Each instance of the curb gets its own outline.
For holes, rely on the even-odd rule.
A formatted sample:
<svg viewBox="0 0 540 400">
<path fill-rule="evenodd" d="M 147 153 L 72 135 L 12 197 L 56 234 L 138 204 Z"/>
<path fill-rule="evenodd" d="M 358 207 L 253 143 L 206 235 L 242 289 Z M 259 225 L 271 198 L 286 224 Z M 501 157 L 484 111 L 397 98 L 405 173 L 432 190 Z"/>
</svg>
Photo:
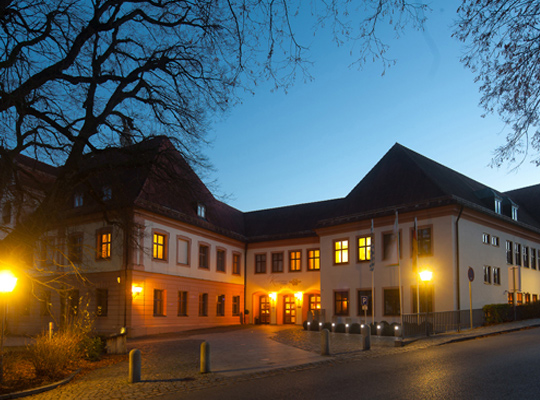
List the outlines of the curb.
<svg viewBox="0 0 540 400">
<path fill-rule="evenodd" d="M 69 383 L 80 371 L 80 369 L 78 369 L 68 377 L 60 381 L 44 386 L 19 392 L 9 393 L 4 395 L 0 395 L 0 400 L 6 400 L 19 398 L 41 393 L 52 390 L 61 385 Z"/>
</svg>

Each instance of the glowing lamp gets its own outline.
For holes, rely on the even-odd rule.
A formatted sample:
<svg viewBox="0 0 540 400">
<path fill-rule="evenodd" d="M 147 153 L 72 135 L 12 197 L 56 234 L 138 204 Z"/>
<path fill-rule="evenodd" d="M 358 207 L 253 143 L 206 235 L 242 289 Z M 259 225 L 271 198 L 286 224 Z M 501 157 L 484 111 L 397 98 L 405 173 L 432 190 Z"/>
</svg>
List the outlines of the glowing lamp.
<svg viewBox="0 0 540 400">
<path fill-rule="evenodd" d="M 428 270 L 423 270 L 425 271 L 420 272 L 420 278 L 423 282 L 427 282 L 431 281 L 432 277 L 432 272 Z"/>
<path fill-rule="evenodd" d="M 138 296 L 143 290 L 142 286 L 137 285 L 133 284 L 132 287 L 132 292 L 133 296 Z"/>
<path fill-rule="evenodd" d="M 14 276 L 11 271 L 7 270 L 5 270 L 0 272 L 0 292 L 3 293 L 9 293 L 13 291 L 16 285 L 17 281 L 17 277 Z"/>
<path fill-rule="evenodd" d="M 269 294 L 270 299 L 275 302 L 277 299 L 277 293 L 275 292 L 273 292 Z"/>
<path fill-rule="evenodd" d="M 303 293 L 301 292 L 296 292 L 298 293 L 294 293 L 296 294 L 294 295 L 297 301 L 301 301 L 303 296 Z"/>
</svg>

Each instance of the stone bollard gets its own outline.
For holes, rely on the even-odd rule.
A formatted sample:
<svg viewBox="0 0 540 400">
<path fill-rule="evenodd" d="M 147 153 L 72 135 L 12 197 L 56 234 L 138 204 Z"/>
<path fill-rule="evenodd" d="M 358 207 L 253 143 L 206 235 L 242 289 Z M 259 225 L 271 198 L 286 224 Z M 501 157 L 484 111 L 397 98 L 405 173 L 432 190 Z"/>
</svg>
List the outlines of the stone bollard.
<svg viewBox="0 0 540 400">
<path fill-rule="evenodd" d="M 210 346 L 208 342 L 202 342 L 200 348 L 200 373 L 209 373 L 210 371 Z"/>
<path fill-rule="evenodd" d="M 321 355 L 328 355 L 330 354 L 329 345 L 329 330 L 324 328 L 321 332 Z"/>
<path fill-rule="evenodd" d="M 362 349 L 365 350 L 370 350 L 371 334 L 371 329 L 370 325 L 366 324 L 364 325 L 363 325 L 361 329 L 362 341 Z"/>
<path fill-rule="evenodd" d="M 129 354 L 129 377 L 128 379 L 129 383 L 136 383 L 141 381 L 141 366 L 142 362 L 141 353 L 139 349 L 132 349 Z"/>
</svg>

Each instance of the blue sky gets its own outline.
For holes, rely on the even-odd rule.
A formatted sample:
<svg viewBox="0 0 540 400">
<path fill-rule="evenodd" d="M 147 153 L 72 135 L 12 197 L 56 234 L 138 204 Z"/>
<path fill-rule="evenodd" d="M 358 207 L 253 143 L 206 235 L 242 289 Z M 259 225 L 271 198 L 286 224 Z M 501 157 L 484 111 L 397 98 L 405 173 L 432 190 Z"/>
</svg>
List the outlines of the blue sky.
<svg viewBox="0 0 540 400">
<path fill-rule="evenodd" d="M 478 105 L 480 97 L 472 72 L 458 62 L 464 47 L 451 36 L 451 25 L 455 17 L 457 1 L 445 1 L 433 6 L 424 32 L 408 30 L 405 36 L 391 42 L 390 56 L 398 60 L 382 77 L 380 63 L 369 63 L 360 70 L 350 66 L 356 59 L 350 55 L 351 45 L 336 47 L 328 35 L 318 34 L 311 45 L 311 58 L 316 64 L 309 70 L 315 79 L 308 83 L 299 82 L 287 92 L 271 92 L 269 86 L 256 86 L 254 95 L 245 94 L 242 103 L 233 108 L 226 117 L 214 124 L 210 135 L 214 140 L 212 147 L 206 152 L 215 169 L 209 178 L 217 181 L 217 196 L 224 195 L 224 201 L 242 212 L 345 197 L 396 142 L 498 190 L 504 191 L 539 183 L 538 168 L 526 161 L 515 171 L 513 165 L 506 165 L 498 169 L 489 166 L 495 148 L 505 142 L 505 127 L 496 115 L 481 117 L 483 111 Z"/>
</svg>

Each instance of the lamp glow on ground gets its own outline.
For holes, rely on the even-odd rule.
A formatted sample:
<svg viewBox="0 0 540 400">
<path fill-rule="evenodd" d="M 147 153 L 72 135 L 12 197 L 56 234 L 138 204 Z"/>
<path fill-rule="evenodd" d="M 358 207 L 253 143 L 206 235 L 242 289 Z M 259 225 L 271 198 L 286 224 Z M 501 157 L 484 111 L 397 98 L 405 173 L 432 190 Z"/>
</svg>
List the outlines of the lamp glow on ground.
<svg viewBox="0 0 540 400">
<path fill-rule="evenodd" d="M 3 366 L 4 344 L 4 332 L 5 322 L 7 311 L 7 302 L 5 296 L 13 291 L 16 285 L 17 281 L 17 276 L 16 278 L 10 270 L 4 270 L 0 272 L 0 292 L 2 295 L 2 300 L 4 303 L 2 319 L 1 333 L 0 352 L 0 383 L 3 383 Z"/>
</svg>

